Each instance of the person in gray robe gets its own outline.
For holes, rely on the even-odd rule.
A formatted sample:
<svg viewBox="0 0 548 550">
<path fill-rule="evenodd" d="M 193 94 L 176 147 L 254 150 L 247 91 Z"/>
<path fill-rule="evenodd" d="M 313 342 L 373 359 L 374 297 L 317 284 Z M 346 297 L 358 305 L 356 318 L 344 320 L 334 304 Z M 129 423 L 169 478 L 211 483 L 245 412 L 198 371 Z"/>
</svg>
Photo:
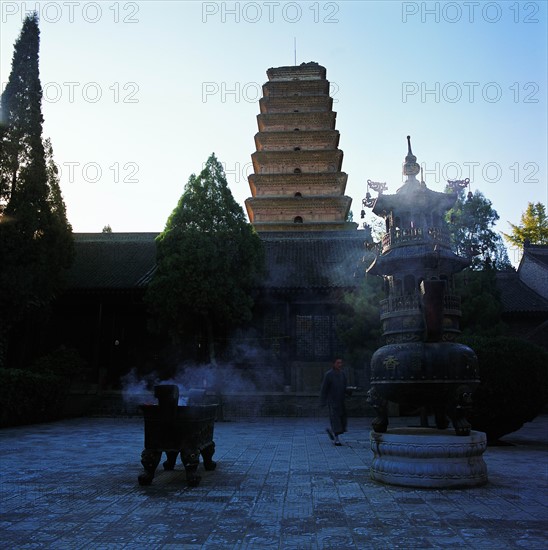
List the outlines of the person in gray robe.
<svg viewBox="0 0 548 550">
<path fill-rule="evenodd" d="M 332 368 L 325 374 L 322 383 L 320 393 L 320 405 L 323 406 L 327 405 L 329 409 L 330 427 L 326 429 L 328 435 L 335 445 L 340 446 L 339 435 L 347 431 L 347 415 L 345 403 L 346 396 L 350 394 L 351 390 L 347 386 L 347 382 L 346 375 L 343 370 L 343 363 L 342 359 L 338 358 L 333 362 Z"/>
</svg>

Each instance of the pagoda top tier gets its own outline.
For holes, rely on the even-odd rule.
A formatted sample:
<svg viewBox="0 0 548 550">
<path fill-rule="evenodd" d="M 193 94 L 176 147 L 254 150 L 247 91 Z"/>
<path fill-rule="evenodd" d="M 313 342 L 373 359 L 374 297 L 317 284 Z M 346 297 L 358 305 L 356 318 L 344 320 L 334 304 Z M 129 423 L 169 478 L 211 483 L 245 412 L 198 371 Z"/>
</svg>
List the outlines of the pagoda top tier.
<svg viewBox="0 0 548 550">
<path fill-rule="evenodd" d="M 308 62 L 300 65 L 271 68 L 267 70 L 267 74 L 269 81 L 280 81 L 303 80 L 322 80 L 326 78 L 326 68 L 315 62 Z"/>
</svg>

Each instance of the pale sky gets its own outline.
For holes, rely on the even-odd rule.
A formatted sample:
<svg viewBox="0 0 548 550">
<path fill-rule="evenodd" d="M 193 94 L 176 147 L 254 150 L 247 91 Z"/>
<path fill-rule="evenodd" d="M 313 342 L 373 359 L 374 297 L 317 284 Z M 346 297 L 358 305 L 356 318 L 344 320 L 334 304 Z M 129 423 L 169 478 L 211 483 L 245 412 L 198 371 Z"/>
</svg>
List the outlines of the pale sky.
<svg viewBox="0 0 548 550">
<path fill-rule="evenodd" d="M 327 68 L 344 154 L 343 169 L 348 175 L 347 195 L 353 198 L 352 211 L 357 222 L 368 179 L 387 182 L 391 194 L 402 184 L 401 166 L 406 152 L 406 135 L 412 135 L 413 152 L 424 169 L 427 186 L 441 192 L 447 179 L 470 177 L 472 190 L 480 189 L 493 203 L 501 218 L 497 229 L 509 231 L 507 220 L 517 224 L 529 201 L 547 203 L 547 5 L 546 1 L 450 2 L 351 1 L 323 2 L 191 2 L 185 1 L 123 2 L 1 2 L 0 81 L 3 89 L 9 77 L 13 45 L 19 33 L 25 11 L 39 9 L 41 36 L 40 73 L 43 90 L 44 134 L 52 139 L 56 161 L 62 170 L 62 190 L 74 232 L 99 232 L 107 223 L 117 232 L 162 231 L 191 173 L 198 173 L 212 151 L 225 166 L 231 191 L 241 206 L 250 194 L 247 176 L 250 172 L 261 92 L 268 68 L 295 64 L 294 38 L 297 64 L 314 60 Z"/>
</svg>

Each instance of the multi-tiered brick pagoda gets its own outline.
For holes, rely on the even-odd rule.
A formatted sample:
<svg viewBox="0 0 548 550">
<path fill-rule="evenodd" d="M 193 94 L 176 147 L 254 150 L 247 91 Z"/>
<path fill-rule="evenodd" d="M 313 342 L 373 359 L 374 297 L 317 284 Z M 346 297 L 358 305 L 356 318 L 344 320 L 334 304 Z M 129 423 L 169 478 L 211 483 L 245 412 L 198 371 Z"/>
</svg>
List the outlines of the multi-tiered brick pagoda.
<svg viewBox="0 0 548 550">
<path fill-rule="evenodd" d="M 267 71 L 268 81 L 263 86 L 263 96 L 260 101 L 260 113 L 257 118 L 259 131 L 255 136 L 256 151 L 252 156 L 254 171 L 248 178 L 252 196 L 245 201 L 249 218 L 257 231 L 317 231 L 355 229 L 357 224 L 346 222 L 352 199 L 344 195 L 348 175 L 341 171 L 343 153 L 338 147 L 340 134 L 335 128 L 336 114 L 332 109 L 333 101 L 329 94 L 329 82 L 326 78 L 326 69 L 314 62 L 293 66 L 271 68 Z"/>
</svg>

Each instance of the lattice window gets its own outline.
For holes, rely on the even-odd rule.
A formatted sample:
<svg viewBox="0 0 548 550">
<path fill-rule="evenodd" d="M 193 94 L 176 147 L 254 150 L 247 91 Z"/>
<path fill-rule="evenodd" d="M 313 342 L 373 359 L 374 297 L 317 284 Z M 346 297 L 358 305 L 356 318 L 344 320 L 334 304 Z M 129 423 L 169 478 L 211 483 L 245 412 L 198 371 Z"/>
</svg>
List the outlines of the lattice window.
<svg viewBox="0 0 548 550">
<path fill-rule="evenodd" d="M 301 359 L 316 360 L 330 360 L 342 350 L 336 334 L 336 318 L 328 315 L 296 315 L 296 356 Z"/>
<path fill-rule="evenodd" d="M 268 349 L 276 356 L 280 356 L 281 349 L 282 337 L 284 336 L 282 332 L 283 328 L 282 319 L 280 313 L 275 313 L 266 316 L 264 319 L 263 330 L 263 336 L 266 340 Z"/>
<path fill-rule="evenodd" d="M 313 316 L 306 316 L 296 315 L 296 353 L 298 358 L 308 358 L 313 356 L 313 343 L 314 339 L 313 332 Z"/>
<path fill-rule="evenodd" d="M 339 335 L 340 320 L 337 315 L 332 318 L 332 328 L 331 332 L 332 338 L 332 357 L 335 358 L 339 357 L 343 357 L 345 353 L 345 347 L 342 341 L 340 340 Z"/>
<path fill-rule="evenodd" d="M 329 316 L 314 316 L 314 354 L 315 358 L 330 357 L 331 353 L 331 325 Z"/>
</svg>

